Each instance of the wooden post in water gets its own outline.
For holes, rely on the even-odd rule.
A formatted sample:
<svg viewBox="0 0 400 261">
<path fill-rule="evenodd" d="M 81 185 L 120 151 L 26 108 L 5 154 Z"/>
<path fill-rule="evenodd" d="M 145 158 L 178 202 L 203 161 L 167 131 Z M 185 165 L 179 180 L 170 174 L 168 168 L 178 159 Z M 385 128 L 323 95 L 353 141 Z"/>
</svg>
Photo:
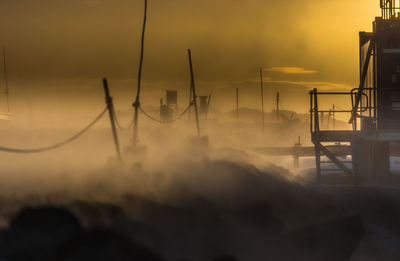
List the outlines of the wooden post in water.
<svg viewBox="0 0 400 261">
<path fill-rule="evenodd" d="M 277 121 L 279 124 L 280 116 L 279 108 L 280 100 L 280 94 L 281 93 L 277 92 L 276 97 L 276 109 Z"/>
<path fill-rule="evenodd" d="M 140 104 L 141 78 L 142 80 L 142 71 L 144 56 L 144 50 L 145 36 L 147 17 L 147 0 L 144 0 L 144 15 L 141 40 L 141 45 L 140 58 L 138 76 L 137 93 L 135 103 L 134 101 L 133 105 L 135 109 L 134 114 L 133 139 L 132 137 L 133 146 L 138 144 L 138 112 L 141 105 Z"/>
<path fill-rule="evenodd" d="M 329 129 L 330 127 L 330 120 L 332 115 L 332 111 L 330 108 L 328 114 L 327 128 Z"/>
<path fill-rule="evenodd" d="M 335 110 L 335 104 L 333 104 L 332 114 L 333 118 L 333 130 L 335 130 L 336 126 L 334 125 L 336 125 Z"/>
<path fill-rule="evenodd" d="M 212 95 L 210 94 L 208 98 L 207 106 L 207 110 L 206 119 L 208 119 L 208 117 L 210 105 Z"/>
<path fill-rule="evenodd" d="M 3 65 L 5 81 L 5 85 L 6 91 L 5 91 L 7 103 L 7 107 L 8 113 L 10 113 L 9 96 L 8 79 L 7 71 L 6 60 L 6 50 L 4 45 L 3 47 Z"/>
<path fill-rule="evenodd" d="M 193 96 L 193 102 L 195 110 L 196 124 L 198 137 L 202 136 L 201 135 L 200 130 L 199 116 L 198 114 L 197 99 L 195 85 L 194 74 L 192 60 L 191 51 L 192 50 L 188 49 L 189 62 L 190 66 L 191 80 L 191 88 Z"/>
<path fill-rule="evenodd" d="M 299 142 L 295 143 L 294 148 L 293 161 L 294 159 L 294 168 L 299 168 L 300 164 L 300 151 L 299 151 L 301 147 L 301 139 L 299 135 L 298 137 L 298 141 Z"/>
<path fill-rule="evenodd" d="M 110 96 L 107 79 L 105 77 L 103 80 L 103 84 L 106 98 L 105 96 L 107 107 L 109 112 L 110 122 L 111 124 L 113 137 L 116 150 L 117 157 L 120 162 L 121 163 L 122 163 L 122 159 L 119 142 L 116 128 L 114 115 L 115 117 L 115 112 L 112 97 Z"/>
<path fill-rule="evenodd" d="M 236 89 L 236 115 L 238 121 L 239 119 L 239 91 L 237 87 Z"/>
<path fill-rule="evenodd" d="M 189 105 L 192 104 L 192 95 L 193 97 L 192 88 L 192 83 L 190 86 L 189 104 Z M 188 111 L 188 118 L 190 121 L 191 117 L 191 112 L 192 108 L 190 107 Z"/>
<path fill-rule="evenodd" d="M 264 133 L 265 120 L 264 119 L 264 96 L 263 79 L 263 70 L 264 69 L 260 68 L 260 80 L 261 86 L 260 84 L 261 88 L 261 97 L 262 113 L 262 132 Z"/>
</svg>

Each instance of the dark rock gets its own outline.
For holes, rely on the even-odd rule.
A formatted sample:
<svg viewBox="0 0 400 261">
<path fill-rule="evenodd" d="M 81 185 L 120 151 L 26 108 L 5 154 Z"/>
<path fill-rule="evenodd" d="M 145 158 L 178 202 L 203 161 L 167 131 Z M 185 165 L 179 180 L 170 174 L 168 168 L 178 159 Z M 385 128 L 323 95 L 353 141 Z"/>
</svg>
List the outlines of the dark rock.
<svg viewBox="0 0 400 261">
<path fill-rule="evenodd" d="M 327 223 L 310 226 L 291 232 L 286 235 L 284 240 L 286 241 L 281 250 L 282 256 L 286 257 L 289 253 L 291 260 L 298 260 L 317 261 L 321 260 L 328 261 L 340 261 L 349 260 L 365 233 L 364 227 L 361 218 L 358 216 L 354 216 L 337 219 Z M 284 251 L 285 249 L 291 251 Z"/>
<path fill-rule="evenodd" d="M 104 230 L 93 230 L 91 231 L 85 231 L 79 234 L 74 238 L 59 251 L 60 260 L 78 261 L 79 260 L 114 261 L 159 261 L 164 260 L 148 249 L 141 246 L 131 241 L 129 237 L 112 231 Z"/>
</svg>

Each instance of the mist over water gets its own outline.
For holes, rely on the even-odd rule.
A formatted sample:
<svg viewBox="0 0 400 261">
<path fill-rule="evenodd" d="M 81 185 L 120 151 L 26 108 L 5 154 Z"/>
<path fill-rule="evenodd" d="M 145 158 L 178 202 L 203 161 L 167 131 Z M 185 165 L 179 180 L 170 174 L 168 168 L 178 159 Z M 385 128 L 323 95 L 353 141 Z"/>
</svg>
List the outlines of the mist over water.
<svg viewBox="0 0 400 261">
<path fill-rule="evenodd" d="M 280 157 L 265 155 L 258 149 L 266 147 L 291 147 L 300 140 L 303 146 L 311 146 L 308 112 L 308 91 L 314 88 L 325 90 L 350 90 L 356 83 L 357 69 L 356 48 L 357 32 L 346 25 L 351 21 L 365 29 L 367 14 L 376 14 L 375 8 L 360 8 L 359 3 L 316 1 L 172 1 L 151 1 L 143 76 L 142 107 L 155 118 L 159 119 L 159 100 L 167 90 L 178 90 L 180 112 L 188 104 L 190 78 L 186 54 L 188 48 L 192 48 L 198 95 L 213 95 L 208 118 L 202 115 L 200 122 L 201 140 L 197 136 L 193 110 L 176 123 L 161 125 L 139 114 L 139 150 L 132 152 L 132 128 L 118 131 L 123 157 L 122 165 L 117 159 L 107 114 L 92 128 L 78 139 L 56 150 L 34 154 L 14 154 L 0 151 L 0 260 L 144 260 L 210 260 L 221 261 L 247 260 L 398 260 L 400 195 L 396 189 L 390 190 L 373 187 L 315 187 L 315 171 L 313 159 L 302 160 L 299 168 L 294 168 L 292 156 Z M 24 149 L 45 147 L 62 141 L 81 130 L 106 107 L 100 78 L 108 77 L 119 123 L 127 127 L 133 118 L 132 101 L 136 94 L 136 80 L 132 76 L 137 70 L 137 65 L 142 7 L 139 1 L 112 1 L 108 0 L 15 2 L 7 0 L 0 4 L 1 29 L 7 46 L 11 112 L 10 121 L 0 121 L 0 146 Z M 264 73 L 266 130 L 261 132 L 260 91 L 258 71 L 261 66 Z M 333 103 L 344 108 L 350 101 L 326 99 L 325 107 L 330 108 Z M 239 87 L 239 115 L 235 114 L 235 89 Z M 336 122 L 339 128 L 347 128 L 345 116 Z M 274 110 L 278 104 L 281 112 L 278 120 Z M 276 92 L 280 92 L 281 103 L 276 104 Z M 337 34 L 340 41 L 333 42 L 331 36 Z M 5 109 L 0 99 L 0 112 Z"/>
<path fill-rule="evenodd" d="M 265 146 L 293 146 L 300 135 L 303 145 L 309 145 L 307 116 L 283 111 L 284 118 L 278 123 L 271 113 L 266 114 L 266 126 L 264 136 L 261 131 L 260 112 L 241 107 L 238 121 L 234 110 L 226 113 L 211 110 L 207 120 L 202 115 L 200 123 L 202 136 L 208 136 L 209 146 L 203 146 L 192 140 L 197 136 L 193 110 L 190 121 L 187 114 L 177 123 L 163 125 L 150 121 L 140 114 L 139 142 L 148 150 L 143 154 L 124 154 L 124 165 L 118 165 L 107 113 L 94 128 L 77 140 L 55 151 L 29 155 L 0 153 L 2 165 L 0 201 L 4 207 L 0 211 L 3 230 L 0 234 L 0 243 L 4 234 L 18 237 L 10 223 L 19 218 L 36 220 L 34 215 L 39 215 L 40 219 L 52 214 L 46 210 L 20 217 L 19 211 L 27 207 L 60 206 L 72 212 L 90 235 L 92 229 L 101 229 L 127 235 L 129 239 L 153 251 L 166 260 L 213 260 L 218 256 L 227 255 L 239 260 L 259 260 L 269 256 L 276 260 L 292 260 L 297 256 L 310 260 L 348 260 L 365 232 L 361 220 L 351 217 L 356 214 L 338 205 L 330 194 L 308 186 L 313 183 L 313 177 L 294 175 L 292 159 L 271 157 L 258 153 L 253 149 Z M 58 113 L 59 119 L 48 117 L 44 114 L 37 114 L 31 124 L 27 124 L 26 118 L 18 115 L 3 124 L 0 130 L 1 136 L 6 137 L 1 145 L 20 148 L 31 148 L 49 145 L 64 139 L 82 128 L 102 110 L 100 103 L 98 113 L 92 109 L 82 114 Z M 309 249 L 297 241 L 298 235 L 306 233 L 313 236 L 307 240 L 327 241 L 324 233 L 301 232 L 311 230 L 321 231 L 317 224 L 326 224 L 324 229 L 333 229 L 338 235 L 338 240 L 331 239 L 316 249 Z M 118 132 L 122 149 L 131 145 L 132 129 Z M 121 111 L 116 113 L 122 125 L 127 126 L 131 119 L 132 114 Z M 145 108 L 154 116 L 158 116 L 157 106 Z M 74 120 L 63 121 L 63 117 Z M 293 249 L 290 253 L 283 249 Z"/>
</svg>

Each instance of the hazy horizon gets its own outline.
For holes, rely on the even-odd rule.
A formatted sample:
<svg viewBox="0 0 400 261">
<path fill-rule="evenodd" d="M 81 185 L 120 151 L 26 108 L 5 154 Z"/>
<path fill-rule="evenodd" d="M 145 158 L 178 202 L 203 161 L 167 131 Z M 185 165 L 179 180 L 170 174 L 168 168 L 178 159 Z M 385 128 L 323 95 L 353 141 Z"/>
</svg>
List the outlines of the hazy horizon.
<svg viewBox="0 0 400 261">
<path fill-rule="evenodd" d="M 213 1 L 209 0 L 169 1 L 154 0 L 149 3 L 143 78 L 143 98 L 147 103 L 157 105 L 166 88 L 180 90 L 181 103 L 187 103 L 189 80 L 187 49 L 192 48 L 195 70 L 195 76 L 200 95 L 214 94 L 214 104 L 218 109 L 227 111 L 234 108 L 234 89 L 239 87 L 241 94 L 241 107 L 259 108 L 259 68 L 263 66 L 267 109 L 273 109 L 275 92 L 280 91 L 284 108 L 304 112 L 308 110 L 307 91 L 311 88 L 345 90 L 358 86 L 358 31 L 371 30 L 371 24 L 375 16 L 379 15 L 379 3 L 375 0 L 347 2 L 343 0 L 333 1 L 264 1 L 260 0 L 240 1 L 227 0 Z M 0 30 L 2 34 L 1 44 L 7 47 L 7 62 L 11 99 L 14 109 L 26 107 L 26 100 L 40 104 L 60 100 L 67 104 L 66 98 L 78 106 L 85 106 L 82 97 L 95 104 L 102 102 L 101 78 L 109 78 L 114 95 L 123 97 L 122 106 L 128 108 L 133 100 L 136 89 L 136 78 L 138 66 L 140 37 L 143 15 L 143 1 L 112 0 L 53 1 L 47 0 L 29 1 L 25 0 L 17 1 L 5 0 L 0 3 Z"/>
</svg>

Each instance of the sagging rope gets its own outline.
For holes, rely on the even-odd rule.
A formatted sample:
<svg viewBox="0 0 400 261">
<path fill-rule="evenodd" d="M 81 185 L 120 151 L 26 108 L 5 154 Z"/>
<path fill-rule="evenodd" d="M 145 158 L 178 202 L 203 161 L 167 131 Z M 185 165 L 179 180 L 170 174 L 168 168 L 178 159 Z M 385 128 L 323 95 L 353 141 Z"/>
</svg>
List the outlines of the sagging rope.
<svg viewBox="0 0 400 261">
<path fill-rule="evenodd" d="M 3 151 L 13 153 L 27 153 L 25 154 L 32 153 L 38 153 L 47 151 L 55 149 L 67 144 L 75 140 L 85 133 L 86 132 L 98 122 L 104 115 L 107 112 L 108 108 L 106 107 L 92 122 L 83 129 L 71 137 L 64 141 L 53 145 L 41 148 L 29 149 L 17 149 L 13 148 L 3 147 L 0 146 L 0 151 Z"/>
<path fill-rule="evenodd" d="M 131 129 L 131 126 L 132 128 L 134 122 L 134 118 L 133 117 L 131 121 L 128 126 L 129 127 L 123 127 L 120 123 L 118 118 L 114 110 L 113 113 L 115 121 L 116 124 L 119 129 L 122 130 L 122 131 Z"/>
<path fill-rule="evenodd" d="M 185 110 L 174 119 L 170 120 L 160 120 L 153 117 L 145 111 L 143 109 L 141 106 L 139 108 L 142 113 L 150 119 L 161 124 L 166 124 L 175 122 L 181 119 L 189 110 L 193 105 L 193 103 L 191 103 Z"/>
</svg>

